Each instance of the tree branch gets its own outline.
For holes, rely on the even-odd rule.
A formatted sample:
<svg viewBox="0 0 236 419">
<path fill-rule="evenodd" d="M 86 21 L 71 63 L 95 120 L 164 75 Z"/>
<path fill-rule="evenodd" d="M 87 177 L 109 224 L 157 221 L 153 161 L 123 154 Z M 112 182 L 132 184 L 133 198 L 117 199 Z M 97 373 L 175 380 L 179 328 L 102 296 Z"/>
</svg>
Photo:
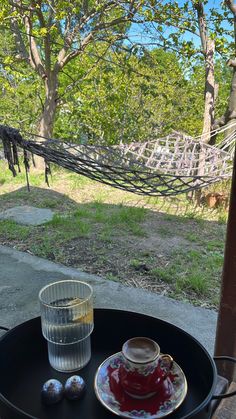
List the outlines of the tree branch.
<svg viewBox="0 0 236 419">
<path fill-rule="evenodd" d="M 234 67 L 235 69 L 236 65 L 236 58 L 234 59 L 229 59 L 227 62 L 227 66 L 232 67 Z"/>
<path fill-rule="evenodd" d="M 54 69 L 56 72 L 63 68 L 66 64 L 74 58 L 82 53 L 88 44 L 92 41 L 93 37 L 93 33 L 92 32 L 88 35 L 87 35 L 81 43 L 80 48 L 74 50 L 67 55 L 62 56 L 62 49 L 61 52 L 59 54 L 61 53 L 60 60 L 58 60 L 54 67 Z M 66 49 L 65 49 L 63 51 L 66 55 Z"/>
<path fill-rule="evenodd" d="M 47 75 L 49 76 L 51 68 L 51 52 L 50 39 L 50 35 L 48 31 L 47 32 L 43 38 L 44 39 L 45 57 L 45 67 Z M 39 21 L 41 29 L 42 28 L 50 28 L 49 24 L 46 23 L 41 7 L 41 3 L 40 5 L 38 1 L 39 8 L 38 6 L 37 11 L 37 13 L 36 11 Z M 52 12 L 51 7 L 49 13 L 51 16 Z M 34 1 L 33 3 L 36 8 L 36 5 Z"/>
<path fill-rule="evenodd" d="M 81 53 L 87 45 L 92 40 L 93 36 L 92 30 L 82 42 L 80 48 L 73 51 L 68 54 L 67 53 L 72 44 L 72 43 L 76 36 L 79 31 L 85 26 L 88 21 L 92 19 L 98 14 L 102 14 L 106 10 L 116 3 L 114 0 L 110 0 L 112 1 L 106 3 L 102 9 L 98 12 L 94 9 L 88 11 L 88 2 L 84 2 L 84 6 L 88 12 L 80 20 L 78 24 L 74 28 L 70 34 L 70 29 L 71 21 L 69 17 L 66 19 L 65 36 L 65 42 L 64 46 L 60 51 L 57 58 L 57 61 L 54 67 L 54 71 L 58 72 L 61 69 L 70 61 Z"/>
<path fill-rule="evenodd" d="M 206 18 L 202 1 L 193 1 L 193 6 L 197 13 L 198 20 L 199 30 L 201 41 L 202 46 L 204 54 L 208 53 L 207 52 L 207 40 L 208 36 L 207 31 Z"/>
<path fill-rule="evenodd" d="M 112 27 L 121 23 L 129 22 L 130 20 L 128 16 L 123 16 L 118 18 L 111 20 L 113 21 L 108 22 L 100 23 L 95 26 L 94 31 L 97 31 L 102 29 L 106 29 Z"/>
<path fill-rule="evenodd" d="M 26 60 L 29 61 L 29 55 L 27 51 L 27 49 L 22 37 L 17 20 L 14 17 L 10 22 L 11 29 L 15 38 L 16 44 L 16 48 L 19 53 L 20 57 L 21 58 Z"/>
<path fill-rule="evenodd" d="M 50 11 L 54 13 L 52 14 L 56 14 L 55 5 L 54 4 L 54 0 L 48 0 L 49 5 L 50 7 Z"/>
<path fill-rule="evenodd" d="M 9 4 L 15 8 L 16 8 L 22 11 L 36 12 L 38 10 L 34 7 L 31 7 L 23 5 L 22 6 L 22 2 L 20 3 L 16 0 L 17 1 L 9 0 Z"/>
<path fill-rule="evenodd" d="M 29 61 L 33 69 L 35 69 L 44 80 L 47 76 L 46 71 L 42 63 L 39 53 L 37 45 L 35 41 L 34 37 L 31 36 L 32 30 L 32 26 L 31 21 L 29 16 L 25 16 L 24 18 L 24 22 L 29 42 Z"/>
<path fill-rule="evenodd" d="M 67 63 L 80 54 L 91 41 L 93 38 L 96 32 L 102 29 L 107 29 L 113 26 L 130 21 L 131 17 L 135 14 L 138 9 L 142 3 L 140 3 L 136 6 L 135 13 L 133 9 L 135 1 L 133 0 L 132 1 L 127 15 L 114 19 L 109 22 L 99 22 L 95 27 L 84 39 L 81 43 L 79 48 L 67 54 L 68 51 L 71 46 L 73 41 L 78 33 L 89 21 L 97 16 L 101 18 L 105 12 L 109 11 L 113 6 L 117 6 L 117 0 L 112 0 L 105 3 L 103 7 L 98 10 L 94 8 L 88 11 L 88 1 L 84 1 L 84 7 L 86 12 L 77 25 L 73 29 L 71 33 L 69 32 L 70 26 L 70 22 L 68 18 L 66 19 L 65 38 L 65 42 L 64 46 L 60 51 L 57 58 L 57 61 L 54 67 L 54 71 L 58 71 L 64 67 Z"/>
<path fill-rule="evenodd" d="M 233 14 L 236 14 L 236 3 L 235 5 L 233 0 L 225 0 L 225 4 L 226 4 Z"/>
<path fill-rule="evenodd" d="M 83 28 L 89 21 L 90 20 L 99 15 L 100 15 L 100 17 L 106 12 L 113 8 L 111 7 L 118 4 L 117 3 L 117 2 L 113 0 L 110 1 L 105 3 L 103 7 L 98 10 L 100 11 L 98 11 L 94 8 L 89 11 L 88 10 L 88 4 L 85 6 L 87 11 L 81 18 L 79 22 L 75 27 L 72 32 L 71 36 L 74 40 L 74 36 L 78 33 L 79 30 L 83 29 Z"/>
</svg>

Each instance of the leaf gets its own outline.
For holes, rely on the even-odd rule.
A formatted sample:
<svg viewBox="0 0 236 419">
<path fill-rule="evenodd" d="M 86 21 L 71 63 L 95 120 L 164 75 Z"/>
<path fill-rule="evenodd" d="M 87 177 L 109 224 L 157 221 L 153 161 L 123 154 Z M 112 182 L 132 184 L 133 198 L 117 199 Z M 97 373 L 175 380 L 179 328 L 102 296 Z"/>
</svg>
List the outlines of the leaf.
<svg viewBox="0 0 236 419">
<path fill-rule="evenodd" d="M 41 27 L 43 28 L 40 28 L 38 32 L 40 34 L 38 35 L 45 36 L 46 36 L 48 32 L 47 28 L 45 27 Z"/>
</svg>

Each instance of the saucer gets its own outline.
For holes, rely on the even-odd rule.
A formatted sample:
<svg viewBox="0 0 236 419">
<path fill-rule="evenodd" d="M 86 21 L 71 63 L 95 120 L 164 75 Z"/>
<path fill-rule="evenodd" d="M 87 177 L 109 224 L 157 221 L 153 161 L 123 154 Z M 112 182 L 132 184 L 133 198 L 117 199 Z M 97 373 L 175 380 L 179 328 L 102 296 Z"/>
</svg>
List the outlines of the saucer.
<svg viewBox="0 0 236 419">
<path fill-rule="evenodd" d="M 163 382 L 157 394 L 147 399 L 135 399 L 127 395 L 124 391 L 120 383 L 118 371 L 122 361 L 121 351 L 108 358 L 101 364 L 96 373 L 94 385 L 96 395 L 98 399 L 108 410 L 121 417 L 131 419 L 141 418 L 150 419 L 158 419 L 163 418 L 176 410 L 184 400 L 187 393 L 187 382 L 184 373 L 177 363 L 174 361 L 169 375 Z"/>
</svg>

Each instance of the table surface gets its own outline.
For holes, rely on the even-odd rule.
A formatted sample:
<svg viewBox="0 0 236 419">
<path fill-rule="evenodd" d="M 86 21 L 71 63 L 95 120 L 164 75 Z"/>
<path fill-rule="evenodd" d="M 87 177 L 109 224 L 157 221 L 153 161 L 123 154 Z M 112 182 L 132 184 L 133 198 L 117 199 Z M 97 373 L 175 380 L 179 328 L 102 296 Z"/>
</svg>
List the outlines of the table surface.
<svg viewBox="0 0 236 419">
<path fill-rule="evenodd" d="M 41 333 L 40 317 L 18 326 L 8 333 L 0 342 L 0 351 L 4 356 L 0 356 L 0 376 L 6 378 L 5 382 L 0 382 L 0 392 L 5 392 L 4 396 L 19 408 L 30 413 L 30 417 L 44 419 L 86 419 L 90 418 L 97 419 L 110 419 L 114 416 L 103 407 L 96 398 L 93 388 L 94 377 L 98 367 L 105 358 L 121 350 L 123 342 L 134 336 L 146 336 L 155 340 L 159 343 L 163 353 L 170 353 L 183 370 L 186 376 L 188 384 L 188 393 L 184 403 L 168 418 L 175 419 L 183 419 L 188 412 L 196 411 L 202 402 L 210 403 L 211 393 L 214 382 L 212 359 L 199 342 L 180 329 L 159 319 L 132 312 L 106 309 L 95 309 L 95 327 L 92 336 L 92 357 L 90 363 L 78 373 L 85 379 L 88 389 L 83 400 L 74 404 L 65 400 L 49 409 L 42 406 L 40 398 L 40 390 L 44 382 L 50 378 L 56 378 L 63 382 L 72 374 L 65 374 L 54 371 L 48 363 L 46 343 Z M 9 368 L 14 369 L 14 387 L 9 376 Z M 199 364 L 201 358 L 202 369 L 195 369 L 195 365 Z M 189 353 L 193 357 L 189 363 Z"/>
</svg>

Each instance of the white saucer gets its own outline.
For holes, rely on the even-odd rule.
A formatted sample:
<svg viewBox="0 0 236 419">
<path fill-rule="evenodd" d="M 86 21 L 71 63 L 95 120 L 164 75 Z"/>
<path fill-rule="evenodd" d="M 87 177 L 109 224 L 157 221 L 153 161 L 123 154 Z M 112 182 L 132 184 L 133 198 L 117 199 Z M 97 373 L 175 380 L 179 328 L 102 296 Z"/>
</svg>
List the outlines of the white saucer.
<svg viewBox="0 0 236 419">
<path fill-rule="evenodd" d="M 184 400 L 187 393 L 187 383 L 186 378 L 182 370 L 174 360 L 170 375 L 163 383 L 162 386 L 156 395 L 148 399 L 137 400 L 129 396 L 124 392 L 120 383 L 118 371 L 122 360 L 121 351 L 109 357 L 101 364 L 96 373 L 94 385 L 96 395 L 98 399 L 103 405 L 105 407 L 114 414 L 127 419 L 158 419 L 163 418 L 172 413 L 179 407 Z"/>
</svg>

